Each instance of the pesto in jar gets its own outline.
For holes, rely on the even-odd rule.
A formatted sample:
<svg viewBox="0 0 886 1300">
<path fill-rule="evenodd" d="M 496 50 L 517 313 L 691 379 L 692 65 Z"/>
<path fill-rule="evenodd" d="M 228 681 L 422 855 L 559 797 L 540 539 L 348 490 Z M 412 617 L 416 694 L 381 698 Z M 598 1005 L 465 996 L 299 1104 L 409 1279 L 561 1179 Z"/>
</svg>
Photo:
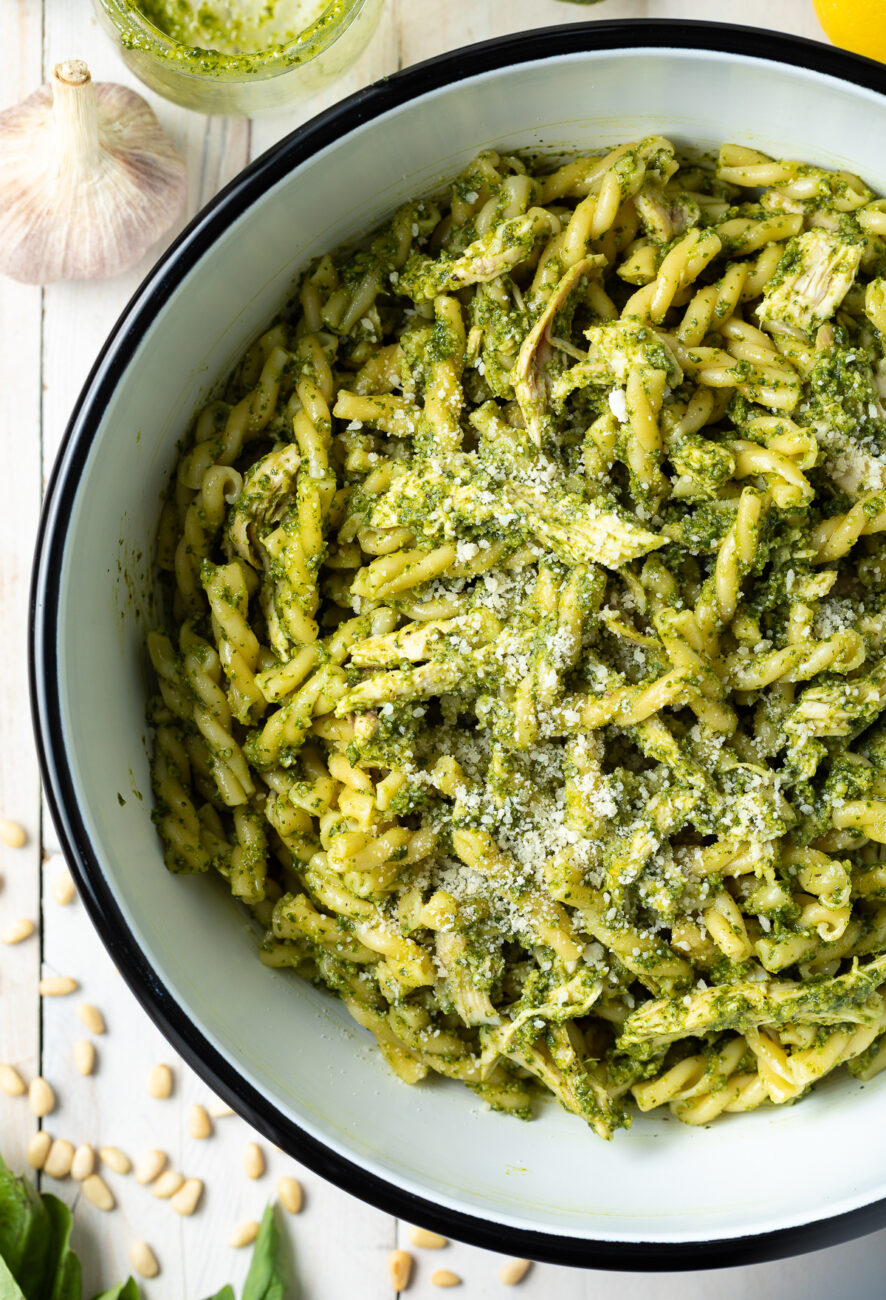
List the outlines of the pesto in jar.
<svg viewBox="0 0 886 1300">
<path fill-rule="evenodd" d="M 211 49 L 229 55 L 256 53 L 294 41 L 317 20 L 326 8 L 339 9 L 337 4 L 327 5 L 324 0 L 139 0 L 131 6 L 150 21 L 165 35 L 185 46 Z"/>
</svg>

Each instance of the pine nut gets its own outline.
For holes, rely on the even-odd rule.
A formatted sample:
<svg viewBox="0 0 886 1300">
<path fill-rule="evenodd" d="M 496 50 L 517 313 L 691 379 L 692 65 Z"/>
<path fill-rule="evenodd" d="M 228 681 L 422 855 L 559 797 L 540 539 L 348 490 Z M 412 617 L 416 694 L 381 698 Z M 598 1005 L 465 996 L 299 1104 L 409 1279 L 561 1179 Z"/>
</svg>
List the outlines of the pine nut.
<svg viewBox="0 0 886 1300">
<path fill-rule="evenodd" d="M 39 1119 L 51 1113 L 55 1106 L 55 1095 L 51 1086 L 42 1076 L 37 1076 L 31 1082 L 29 1089 L 29 1100 L 32 1111 Z"/>
<path fill-rule="evenodd" d="M 244 1149 L 243 1162 L 244 1172 L 249 1179 L 257 1179 L 265 1173 L 265 1160 L 263 1152 L 257 1143 L 249 1142 Z"/>
<path fill-rule="evenodd" d="M 21 1096 L 25 1091 L 25 1085 L 18 1072 L 13 1066 L 6 1064 L 0 1064 L 0 1091 L 10 1096 Z"/>
<path fill-rule="evenodd" d="M 435 1232 L 419 1227 L 412 1227 L 409 1232 L 410 1241 L 416 1247 L 424 1249 L 440 1249 L 448 1245 L 448 1239 Z"/>
<path fill-rule="evenodd" d="M 71 1171 L 74 1154 L 74 1146 L 68 1141 L 60 1138 L 53 1140 L 43 1166 L 44 1172 L 54 1179 L 61 1180 L 68 1177 Z"/>
<path fill-rule="evenodd" d="M 228 1105 L 220 1101 L 216 1101 L 209 1104 L 208 1109 L 209 1115 L 213 1118 L 221 1118 L 233 1116 L 236 1112 Z"/>
<path fill-rule="evenodd" d="M 0 817 L 0 839 L 9 847 L 14 849 L 22 847 L 26 843 L 27 837 L 25 830 L 19 823 L 4 817 Z"/>
<path fill-rule="evenodd" d="M 388 1267 L 390 1279 L 395 1292 L 399 1293 L 405 1291 L 408 1287 L 412 1271 L 413 1259 L 409 1253 L 401 1249 L 390 1252 L 388 1259 Z"/>
<path fill-rule="evenodd" d="M 294 1215 L 299 1213 L 303 1205 L 303 1190 L 300 1183 L 294 1178 L 290 1176 L 283 1176 L 278 1179 L 276 1189 L 279 1200 L 287 1212 Z"/>
<path fill-rule="evenodd" d="M 499 1281 L 506 1286 L 517 1285 L 525 1277 L 531 1266 L 531 1261 L 524 1259 L 512 1259 L 505 1262 L 499 1272 Z"/>
<path fill-rule="evenodd" d="M 95 1049 L 92 1043 L 86 1040 L 76 1040 L 73 1045 L 73 1055 L 75 1066 L 79 1073 L 84 1076 L 90 1075 L 93 1071 L 95 1063 Z"/>
<path fill-rule="evenodd" d="M 152 1249 L 145 1241 L 134 1241 L 130 1249 L 130 1263 L 135 1272 L 143 1278 L 155 1278 L 159 1272 L 159 1265 Z"/>
<path fill-rule="evenodd" d="M 191 1106 L 189 1113 L 188 1126 L 189 1133 L 192 1138 L 200 1140 L 210 1137 L 212 1133 L 212 1125 L 206 1109 L 202 1105 L 196 1104 Z"/>
<path fill-rule="evenodd" d="M 78 982 L 71 977 L 63 976 L 50 976 L 42 978 L 39 982 L 39 991 L 41 996 L 66 996 L 78 989 Z"/>
<path fill-rule="evenodd" d="M 106 1165 L 114 1172 L 121 1175 L 129 1174 L 133 1166 L 127 1155 L 115 1146 L 102 1146 L 98 1152 L 102 1163 Z"/>
<path fill-rule="evenodd" d="M 148 1094 L 155 1099 L 166 1099 L 171 1095 L 173 1082 L 171 1068 L 166 1064 L 156 1064 L 149 1073 L 146 1086 Z"/>
<path fill-rule="evenodd" d="M 180 1215 L 186 1217 L 194 1213 L 202 1195 L 204 1186 L 203 1182 L 197 1178 L 187 1178 L 182 1186 L 172 1197 L 170 1202 L 174 1210 Z"/>
<path fill-rule="evenodd" d="M 36 1170 L 43 1170 L 53 1140 L 49 1133 L 41 1129 L 29 1141 L 27 1149 L 27 1160 L 30 1167 Z"/>
<path fill-rule="evenodd" d="M 229 1240 L 229 1245 L 234 1248 L 238 1249 L 246 1246 L 255 1241 L 259 1231 L 259 1223 L 253 1220 L 245 1221 L 235 1227 Z"/>
<path fill-rule="evenodd" d="M 107 1211 L 113 1210 L 116 1203 L 110 1188 L 101 1176 L 97 1174 L 92 1174 L 84 1180 L 82 1185 L 84 1194 L 89 1201 L 100 1210 Z"/>
<path fill-rule="evenodd" d="M 95 1164 L 95 1154 L 93 1148 L 88 1144 L 82 1144 L 75 1151 L 71 1167 L 71 1175 L 77 1181 L 82 1182 L 94 1172 Z"/>
<path fill-rule="evenodd" d="M 52 888 L 53 899 L 61 906 L 66 906 L 72 902 L 76 893 L 76 889 L 74 881 L 71 875 L 68 871 L 64 871 L 55 881 Z"/>
<path fill-rule="evenodd" d="M 431 1276 L 431 1282 L 434 1286 L 442 1288 L 448 1288 L 457 1286 L 461 1284 L 461 1278 L 456 1274 L 449 1270 L 442 1269 L 434 1272 Z"/>
<path fill-rule="evenodd" d="M 9 925 L 0 937 L 0 942 L 7 945 L 14 945 L 22 942 L 31 937 L 35 931 L 35 924 L 27 918 L 20 918 Z"/>
<path fill-rule="evenodd" d="M 147 1151 L 136 1164 L 135 1177 L 136 1182 L 142 1185 L 146 1185 L 155 1181 L 162 1172 L 167 1162 L 167 1156 L 163 1151 L 156 1149 Z"/>
<path fill-rule="evenodd" d="M 177 1193 L 185 1181 L 182 1175 L 173 1170 L 167 1170 L 159 1176 L 154 1184 L 153 1191 L 154 1196 L 159 1199 L 169 1199 Z"/>
<path fill-rule="evenodd" d="M 77 1015 L 83 1025 L 92 1033 L 98 1035 L 104 1034 L 106 1026 L 102 1014 L 93 1004 L 80 1003 L 77 1008 Z"/>
</svg>

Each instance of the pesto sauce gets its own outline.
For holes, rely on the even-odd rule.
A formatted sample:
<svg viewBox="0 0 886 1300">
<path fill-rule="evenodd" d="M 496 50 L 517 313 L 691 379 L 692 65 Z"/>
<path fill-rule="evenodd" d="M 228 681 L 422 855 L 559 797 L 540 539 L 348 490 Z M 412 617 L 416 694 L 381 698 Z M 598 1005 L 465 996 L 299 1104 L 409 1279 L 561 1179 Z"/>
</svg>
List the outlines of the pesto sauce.
<svg viewBox="0 0 886 1300">
<path fill-rule="evenodd" d="M 545 1087 L 604 1136 L 630 1120 L 618 1102 L 625 1090 L 697 1055 L 684 1096 L 663 1092 L 677 1116 L 697 1123 L 711 1097 L 741 1097 L 757 1067 L 754 1033 L 768 1026 L 801 1052 L 841 1024 L 880 1027 L 886 956 L 857 965 L 884 946 L 882 851 L 863 842 L 867 819 L 883 843 L 886 727 L 847 748 L 885 708 L 886 662 L 881 656 L 886 486 L 861 497 L 868 536 L 840 567 L 824 567 L 814 531 L 855 506 L 847 475 L 879 476 L 886 426 L 883 350 L 854 278 L 861 261 L 826 227 L 814 227 L 788 245 L 763 295 L 788 334 L 774 333 L 765 385 L 755 355 L 723 357 L 736 286 L 720 302 L 732 253 L 744 257 L 745 221 L 770 221 L 773 213 L 703 174 L 664 194 L 677 165 L 672 150 L 650 141 L 639 213 L 645 233 L 638 260 L 607 231 L 611 272 L 624 251 L 630 275 L 605 277 L 612 302 L 569 274 L 562 236 L 575 211 L 554 184 L 547 221 L 536 206 L 552 176 L 526 177 L 524 161 L 483 154 L 453 183 L 451 202 L 413 200 L 359 244 L 322 258 L 305 273 L 302 298 L 243 363 L 226 397 L 250 402 L 263 450 L 236 461 L 244 479 L 223 527 L 242 559 L 227 577 L 207 558 L 199 575 L 212 609 L 181 625 L 186 678 L 171 642 L 155 656 L 167 715 L 156 789 L 171 870 L 218 869 L 241 899 L 264 890 L 264 851 L 273 847 L 287 888 L 295 874 L 306 893 L 261 900 L 267 964 L 290 965 L 349 1000 L 407 1082 L 431 1069 L 463 1080 L 495 1108 L 528 1115 L 531 1088 Z M 624 308 L 679 242 L 687 216 L 702 222 L 705 194 L 717 195 L 717 222 L 742 219 L 702 278 L 685 348 L 679 341 L 681 299 L 657 326 Z M 216 803 L 198 730 L 212 699 L 226 726 L 213 730 L 212 760 L 228 764 L 239 746 L 263 783 L 254 823 Z M 336 489 L 320 534 L 298 555 L 307 418 L 331 456 L 305 503 Z M 778 472 L 743 465 L 750 451 L 783 445 L 811 477 L 801 496 L 786 494 Z M 316 695 L 278 687 L 305 649 L 298 611 L 318 623 Z M 742 391 L 718 392 L 689 419 L 695 374 L 716 357 Z M 241 702 L 256 667 L 271 685 L 276 712 L 256 717 Z M 633 705 L 680 663 L 679 689 L 648 717 Z M 631 462 L 642 408 L 660 428 L 643 474 Z M 260 380 L 272 344 L 293 350 L 277 389 Z M 725 544 L 745 500 L 761 508 L 742 546 Z M 849 183 L 821 180 L 815 208 L 854 229 L 830 204 Z M 613 164 L 623 199 L 640 163 L 639 144 Z M 210 555 L 221 559 L 217 521 L 193 499 Z M 371 956 L 380 928 L 405 940 L 382 963 Z M 719 567 L 734 588 L 728 611 L 714 609 Z M 692 637 L 710 617 L 714 638 L 708 663 Z M 711 726 L 703 716 L 720 699 L 729 705 Z M 328 383 L 331 414 L 310 393 Z M 220 457 L 223 431 L 204 425 Z M 253 652 L 238 619 L 256 627 Z"/>
<path fill-rule="evenodd" d="M 341 4 L 327 4 L 327 0 L 137 0 L 128 7 L 144 16 L 163 34 L 187 49 L 208 50 L 231 56 L 260 53 L 296 41 L 328 8 L 332 11 L 327 17 L 330 22 L 341 18 Z"/>
</svg>

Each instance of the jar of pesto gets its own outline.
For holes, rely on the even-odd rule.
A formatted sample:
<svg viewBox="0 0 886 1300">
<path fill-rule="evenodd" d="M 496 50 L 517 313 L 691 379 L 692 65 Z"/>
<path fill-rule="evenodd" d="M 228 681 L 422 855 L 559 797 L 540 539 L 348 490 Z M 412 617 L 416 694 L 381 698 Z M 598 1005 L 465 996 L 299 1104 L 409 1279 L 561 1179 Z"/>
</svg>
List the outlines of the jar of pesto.
<svg viewBox="0 0 886 1300">
<path fill-rule="evenodd" d="M 120 49 L 128 68 L 151 89 L 177 103 L 200 112 L 245 115 L 282 108 L 325 87 L 349 68 L 367 44 L 377 24 L 384 0 L 93 0 L 99 21 Z"/>
</svg>

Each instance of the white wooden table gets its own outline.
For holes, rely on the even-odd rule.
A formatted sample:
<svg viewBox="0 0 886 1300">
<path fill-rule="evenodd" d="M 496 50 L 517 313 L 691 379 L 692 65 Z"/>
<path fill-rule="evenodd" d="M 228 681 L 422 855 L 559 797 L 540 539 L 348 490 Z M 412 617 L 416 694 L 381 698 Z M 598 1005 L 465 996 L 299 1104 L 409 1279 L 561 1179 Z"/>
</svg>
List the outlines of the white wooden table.
<svg viewBox="0 0 886 1300">
<path fill-rule="evenodd" d="M 43 1183 L 76 1207 L 75 1245 L 85 1263 L 87 1295 L 127 1274 L 130 1241 L 147 1238 L 160 1258 L 162 1275 L 142 1288 L 153 1300 L 199 1300 L 227 1281 L 241 1283 L 249 1254 L 226 1244 L 234 1223 L 260 1215 L 280 1172 L 295 1172 L 306 1186 L 306 1207 L 300 1218 L 288 1220 L 303 1300 L 392 1300 L 385 1259 L 395 1244 L 407 1245 L 406 1226 L 326 1184 L 263 1142 L 269 1172 L 254 1183 L 242 1174 L 242 1149 L 252 1135 L 240 1118 L 219 1119 L 212 1139 L 197 1142 L 186 1134 L 189 1104 L 210 1099 L 206 1087 L 181 1064 L 117 975 L 78 902 L 62 908 L 53 898 L 53 884 L 65 870 L 54 829 L 43 811 L 27 701 L 26 650 L 28 578 L 41 494 L 75 397 L 103 339 L 160 248 L 156 247 L 135 271 L 109 282 L 54 285 L 44 290 L 0 281 L 0 462 L 4 472 L 0 544 L 0 813 L 21 820 L 30 835 L 26 847 L 14 852 L 0 845 L 0 930 L 18 916 L 43 921 L 36 936 L 18 946 L 0 948 L 0 1062 L 14 1063 L 26 1080 L 42 1072 L 55 1086 L 59 1103 L 44 1127 L 75 1142 L 118 1145 L 134 1157 L 150 1146 L 166 1150 L 174 1167 L 204 1180 L 207 1190 L 197 1216 L 183 1220 L 132 1178 L 107 1174 L 120 1208 L 106 1215 L 87 1204 L 75 1182 Z M 751 23 L 820 38 L 809 0 L 614 0 L 589 10 L 551 0 L 388 0 L 379 31 L 356 69 L 328 94 L 282 117 L 252 122 L 202 118 L 149 96 L 160 118 L 187 156 L 190 180 L 189 217 L 250 160 L 314 112 L 385 73 L 464 43 L 544 24 L 614 17 L 704 18 Z M 718 1273 L 648 1277 L 534 1266 L 518 1292 L 526 1300 L 678 1300 L 723 1299 L 869 1300 L 883 1294 L 886 1231 L 851 1244 L 786 1262 Z M 0 0 L 0 108 L 18 101 L 44 81 L 57 60 L 86 58 L 96 79 L 133 82 L 93 19 L 88 0 Z M 460 1293 L 474 1300 L 507 1294 L 497 1280 L 500 1258 L 454 1243 L 441 1252 L 420 1252 L 409 1296 L 422 1300 L 441 1294 L 429 1282 L 433 1268 L 448 1267 L 465 1279 Z M 24 1168 L 26 1142 L 38 1126 L 25 1099 L 0 1095 L 0 1150 L 15 1168 Z M 80 999 L 99 1004 L 108 1020 L 94 1075 L 83 1079 L 73 1068 L 72 1043 L 88 1035 L 74 1014 Z M 168 1101 L 150 1100 L 144 1087 L 148 1069 L 159 1060 L 174 1065 L 176 1090 Z M 39 999 L 40 974 L 72 975 L 82 987 L 72 998 Z"/>
</svg>

